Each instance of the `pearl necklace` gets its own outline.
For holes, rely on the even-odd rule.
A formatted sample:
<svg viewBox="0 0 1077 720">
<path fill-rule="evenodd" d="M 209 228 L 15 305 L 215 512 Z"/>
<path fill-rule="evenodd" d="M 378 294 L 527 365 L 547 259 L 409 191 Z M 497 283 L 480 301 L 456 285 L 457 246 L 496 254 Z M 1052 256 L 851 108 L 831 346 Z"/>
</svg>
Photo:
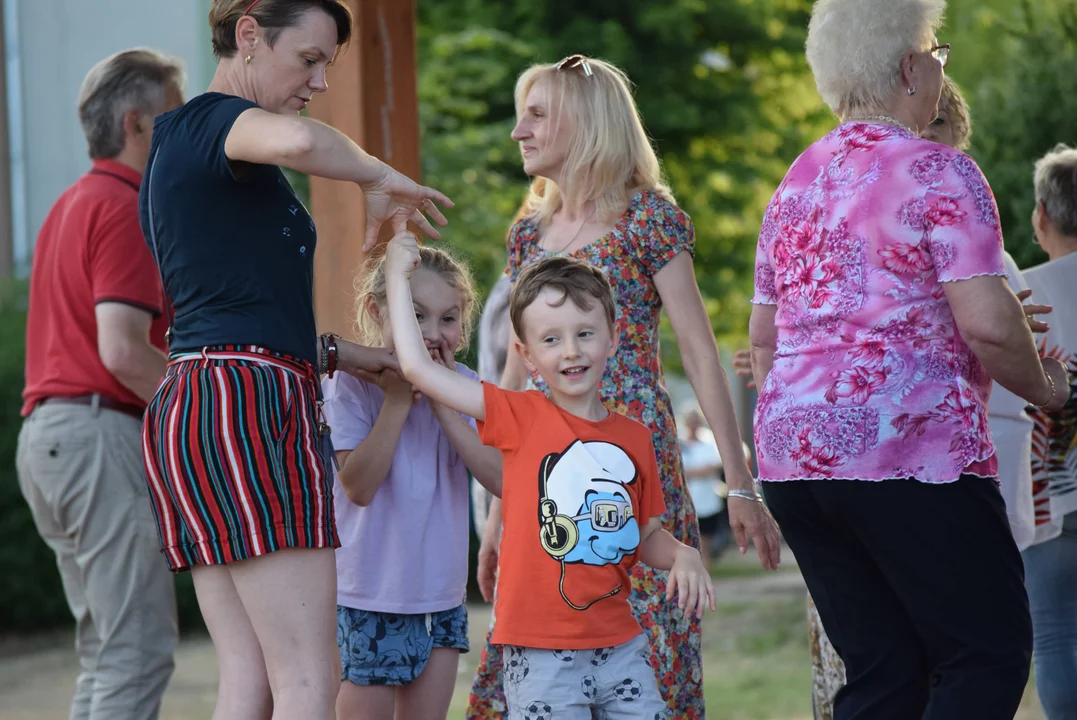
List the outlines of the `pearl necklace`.
<svg viewBox="0 0 1077 720">
<path fill-rule="evenodd" d="M 879 123 L 890 124 L 902 128 L 915 135 L 919 133 L 900 121 L 890 116 L 884 115 L 866 115 L 847 118 L 846 122 L 858 122 Z"/>
</svg>

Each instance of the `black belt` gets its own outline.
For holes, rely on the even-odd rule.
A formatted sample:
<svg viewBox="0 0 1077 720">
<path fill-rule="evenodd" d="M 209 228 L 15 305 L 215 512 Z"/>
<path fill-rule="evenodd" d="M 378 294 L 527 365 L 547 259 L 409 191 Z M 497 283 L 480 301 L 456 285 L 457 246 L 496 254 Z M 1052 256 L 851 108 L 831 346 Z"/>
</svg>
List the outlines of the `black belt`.
<svg viewBox="0 0 1077 720">
<path fill-rule="evenodd" d="M 58 396 L 45 398 L 39 401 L 35 407 L 47 405 L 73 405 L 92 406 L 96 403 L 98 407 L 123 413 L 142 421 L 146 409 L 137 405 L 119 402 L 99 394 L 87 394 L 78 396 L 66 397 Z"/>
</svg>

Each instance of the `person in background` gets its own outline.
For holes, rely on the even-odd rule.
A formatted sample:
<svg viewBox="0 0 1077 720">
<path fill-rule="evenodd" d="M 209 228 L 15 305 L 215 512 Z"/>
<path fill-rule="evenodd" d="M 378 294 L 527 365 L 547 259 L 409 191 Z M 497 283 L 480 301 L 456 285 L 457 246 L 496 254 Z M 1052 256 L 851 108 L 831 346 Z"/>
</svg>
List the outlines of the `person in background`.
<svg viewBox="0 0 1077 720">
<path fill-rule="evenodd" d="M 482 381 L 495 383 L 499 382 L 505 367 L 509 346 L 508 303 L 511 280 L 508 275 L 501 274 L 487 296 L 481 315 L 478 330 L 478 376 Z M 471 499 L 475 534 L 482 539 L 493 495 L 476 480 L 471 478 Z M 496 548 L 487 544 L 485 556 L 480 555 L 478 575 L 491 581 L 496 571 Z M 488 601 L 492 602 L 492 590 L 485 587 L 488 583 L 480 582 L 480 589 L 484 596 L 489 592 Z"/>
<path fill-rule="evenodd" d="M 157 549 L 151 506 L 142 464 L 141 429 L 143 412 L 165 372 L 165 298 L 154 262 L 138 224 L 138 190 L 149 156 L 154 117 L 181 104 L 185 77 L 180 62 L 149 49 L 135 49 L 114 54 L 95 65 L 86 76 L 79 95 L 78 111 L 93 167 L 59 197 L 43 223 L 34 250 L 27 321 L 24 401 L 16 461 L 20 488 L 32 512 L 38 532 L 55 553 L 67 601 L 75 620 L 76 649 L 81 667 L 69 716 L 73 720 L 149 720 L 156 717 L 171 673 L 178 632 L 173 581 Z"/>
<path fill-rule="evenodd" d="M 706 427 L 705 420 L 694 401 L 682 410 L 679 423 L 681 456 L 686 480 L 699 523 L 702 555 L 706 563 L 722 552 L 729 541 L 728 515 L 725 509 L 726 488 L 724 482 L 722 459 L 710 430 Z M 750 458 L 750 451 L 746 443 L 742 443 L 746 460 Z"/>
<path fill-rule="evenodd" d="M 711 433 L 705 426 L 705 422 L 698 408 L 690 407 L 682 413 L 680 426 L 682 430 L 679 442 L 684 475 L 688 489 L 698 519 L 700 538 L 700 550 L 704 563 L 709 563 L 711 556 L 711 543 L 718 531 L 718 522 L 722 515 L 724 501 L 720 494 L 720 474 L 722 467 L 721 458 Z"/>
<path fill-rule="evenodd" d="M 1048 720 L 1068 720 L 1077 716 L 1077 282 L 1077 150 L 1061 145 L 1036 162 L 1034 175 L 1035 207 L 1031 218 L 1036 240 L 1048 255 L 1048 262 L 1024 271 L 1024 278 L 1039 302 L 1056 308 L 1041 344 L 1041 353 L 1062 362 L 1068 370 L 1065 407 L 1055 409 L 1033 409 L 1032 480 L 1037 527 L 1035 541 L 1023 553 L 1034 634 L 1034 655 L 1037 692 Z"/>
</svg>

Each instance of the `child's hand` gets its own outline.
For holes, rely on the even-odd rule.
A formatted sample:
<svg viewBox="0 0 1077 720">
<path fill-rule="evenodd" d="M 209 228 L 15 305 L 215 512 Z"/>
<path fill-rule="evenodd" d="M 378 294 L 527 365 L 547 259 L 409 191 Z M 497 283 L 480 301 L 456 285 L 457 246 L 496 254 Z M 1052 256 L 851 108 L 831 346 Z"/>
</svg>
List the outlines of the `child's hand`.
<svg viewBox="0 0 1077 720">
<path fill-rule="evenodd" d="M 457 368 L 453 350 L 443 340 L 438 347 L 431 351 L 431 357 L 435 363 L 439 364 L 447 368 L 453 372 L 457 372 Z M 427 399 L 432 409 L 436 412 L 440 411 L 444 407 L 428 396 Z"/>
<path fill-rule="evenodd" d="M 749 379 L 746 388 L 755 388 L 754 380 L 751 379 L 753 375 L 752 371 L 750 350 L 745 349 L 736 351 L 734 358 L 733 366 L 738 377 L 745 377 Z"/>
<path fill-rule="evenodd" d="M 402 276 L 410 279 L 414 270 L 420 264 L 420 255 L 418 242 L 416 236 L 410 232 L 404 231 L 394 236 L 387 246 L 385 261 L 387 277 Z"/>
<path fill-rule="evenodd" d="M 678 600 L 677 605 L 687 614 L 696 613 L 700 618 L 707 607 L 714 611 L 716 607 L 716 599 L 711 579 L 704 565 L 699 551 L 689 546 L 683 546 L 678 551 L 668 576 L 666 599 L 670 602 L 676 593 Z"/>
<path fill-rule="evenodd" d="M 382 370 L 377 377 L 377 383 L 385 395 L 385 402 L 389 404 L 410 406 L 417 398 L 417 394 L 414 390 L 412 385 L 395 370 Z"/>
</svg>

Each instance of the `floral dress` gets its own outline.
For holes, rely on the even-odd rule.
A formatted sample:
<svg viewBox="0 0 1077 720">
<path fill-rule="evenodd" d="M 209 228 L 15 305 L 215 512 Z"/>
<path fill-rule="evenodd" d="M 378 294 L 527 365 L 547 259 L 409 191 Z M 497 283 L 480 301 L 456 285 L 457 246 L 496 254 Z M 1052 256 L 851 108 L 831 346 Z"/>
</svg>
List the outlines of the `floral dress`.
<svg viewBox="0 0 1077 720">
<path fill-rule="evenodd" d="M 659 324 L 662 302 L 652 277 L 681 251 L 694 252 L 694 231 L 689 217 L 669 200 L 653 190 L 638 193 L 612 232 L 570 255 L 604 270 L 612 286 L 618 309 L 617 326 L 620 342 L 617 355 L 609 362 L 600 392 L 608 408 L 647 424 L 653 431 L 666 508 L 662 525 L 678 540 L 699 548 L 698 522 L 684 480 L 671 402 L 664 387 L 659 348 Z M 664 698 L 678 720 L 694 720 L 705 717 L 702 684 L 701 630 L 698 618 L 685 616 L 673 603 L 665 601 L 666 573 L 638 564 L 632 569 L 633 591 L 629 599 L 635 615 L 650 639 L 651 659 Z M 477 720 L 500 718 L 505 714 L 500 649 L 490 644 L 488 636 L 470 696 L 467 718 Z M 514 280 L 521 269 L 549 255 L 539 244 L 537 223 L 525 218 L 512 228 L 508 242 L 508 273 Z"/>
</svg>

